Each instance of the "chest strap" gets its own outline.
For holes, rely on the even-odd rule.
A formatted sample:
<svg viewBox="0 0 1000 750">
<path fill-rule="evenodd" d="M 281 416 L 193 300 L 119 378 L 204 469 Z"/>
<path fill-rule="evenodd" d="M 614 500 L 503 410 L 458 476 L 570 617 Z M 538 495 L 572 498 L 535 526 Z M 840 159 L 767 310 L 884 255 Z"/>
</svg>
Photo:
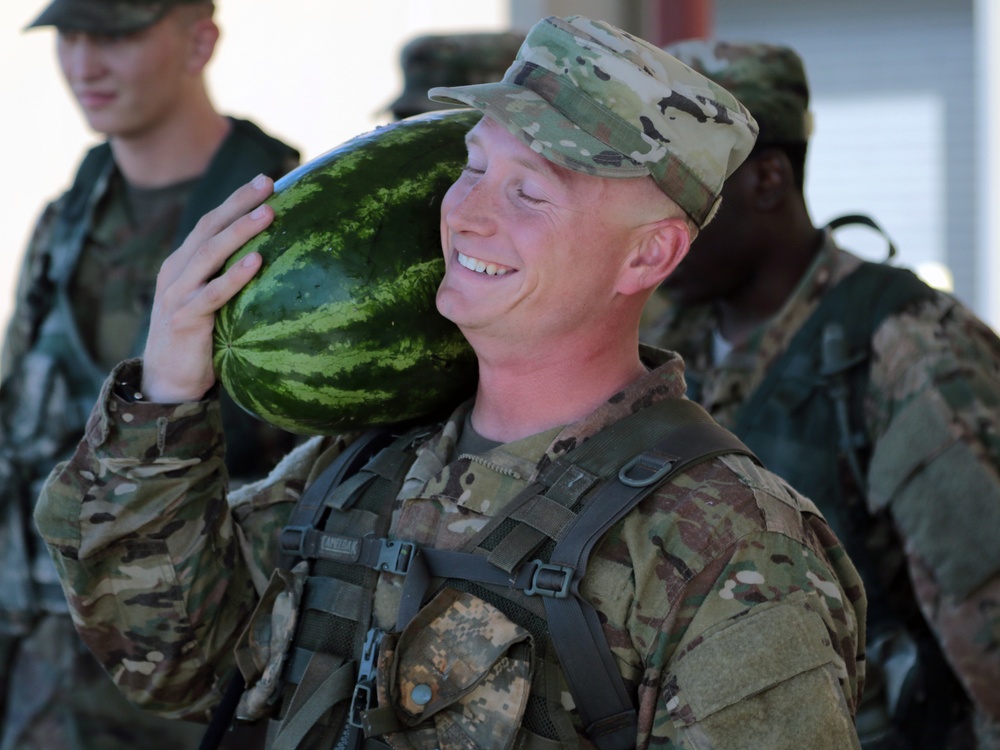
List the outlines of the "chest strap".
<svg viewBox="0 0 1000 750">
<path fill-rule="evenodd" d="M 553 463 L 477 535 L 473 545 L 502 524 L 516 521 L 515 527 L 491 553 L 433 549 L 404 540 L 352 536 L 349 529 L 322 522 L 325 510 L 346 510 L 378 473 L 373 463 L 395 464 L 393 446 L 381 450 L 362 473 L 338 472 L 338 477 L 321 476 L 304 494 L 280 537 L 283 554 L 391 572 L 405 576 L 396 627 L 399 631 L 418 613 L 435 579 L 452 579 L 495 585 L 510 591 L 514 598 L 540 596 L 557 657 L 588 737 L 602 750 L 625 750 L 634 746 L 637 732 L 637 711 L 619 673 L 595 609 L 578 593 L 591 551 L 600 538 L 646 496 L 677 473 L 722 453 L 753 454 L 731 433 L 719 426 L 700 406 L 687 400 L 672 399 L 658 402 L 600 432 Z M 555 541 L 549 556 L 527 560 L 545 540 Z M 358 447 L 356 458 L 344 460 L 345 467 L 362 464 L 372 448 Z"/>
<path fill-rule="evenodd" d="M 698 463 L 728 452 L 754 456 L 734 435 L 717 424 L 700 406 L 689 401 L 665 400 L 620 423 L 594 437 L 566 456 L 580 473 L 568 481 L 596 485 L 577 514 L 556 533 L 554 547 L 548 561 L 538 559 L 524 562 L 512 574 L 498 567 L 482 554 L 420 548 L 416 549 L 404 582 L 397 629 L 403 626 L 419 611 L 433 578 L 447 578 L 503 585 L 529 596 L 541 596 L 552 643 L 587 736 L 602 750 L 623 750 L 634 747 L 637 733 L 637 712 L 619 672 L 595 608 L 578 593 L 593 547 L 606 532 L 651 492 L 678 473 Z M 629 454 L 635 445 L 653 446 L 636 455 Z M 588 481 L 592 471 L 601 472 L 596 483 Z M 566 476 L 566 466 L 562 466 L 550 473 Z"/>
</svg>

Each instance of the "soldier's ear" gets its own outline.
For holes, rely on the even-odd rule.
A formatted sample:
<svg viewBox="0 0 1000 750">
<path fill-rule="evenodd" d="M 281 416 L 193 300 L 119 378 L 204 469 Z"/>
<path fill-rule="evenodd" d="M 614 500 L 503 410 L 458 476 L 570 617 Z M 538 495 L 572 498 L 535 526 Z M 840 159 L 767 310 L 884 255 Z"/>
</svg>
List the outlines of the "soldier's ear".
<svg viewBox="0 0 1000 750">
<path fill-rule="evenodd" d="M 788 156 L 781 148 L 765 148 L 751 157 L 753 204 L 758 211 L 770 211 L 781 205 L 785 200 L 789 192 L 794 189 L 794 176 Z"/>
<path fill-rule="evenodd" d="M 191 50 L 188 65 L 192 72 L 200 73 L 212 58 L 221 32 L 218 26 L 211 17 L 205 17 L 195 20 L 190 26 Z"/>
<path fill-rule="evenodd" d="M 628 257 L 626 265 L 622 270 L 618 291 L 623 294 L 632 294 L 654 290 L 675 269 L 687 254 L 691 241 L 691 229 L 686 220 L 679 218 L 666 218 L 647 224 L 641 228 L 637 243 Z"/>
</svg>

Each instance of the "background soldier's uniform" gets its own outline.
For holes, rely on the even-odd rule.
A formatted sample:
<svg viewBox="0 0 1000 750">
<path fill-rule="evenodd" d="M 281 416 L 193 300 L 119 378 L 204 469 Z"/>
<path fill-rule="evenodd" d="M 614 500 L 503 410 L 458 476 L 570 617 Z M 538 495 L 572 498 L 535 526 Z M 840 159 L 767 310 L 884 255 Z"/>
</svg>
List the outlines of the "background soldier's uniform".
<svg viewBox="0 0 1000 750">
<path fill-rule="evenodd" d="M 720 340 L 712 304 L 682 308 L 660 299 L 667 310 L 642 333 L 644 341 L 681 353 L 688 369 L 688 395 L 756 450 L 768 466 L 817 503 L 849 551 L 862 574 L 869 599 L 867 688 L 857 723 L 864 747 L 898 747 L 878 742 L 889 718 L 902 727 L 913 747 L 972 747 L 970 714 L 976 710 L 980 748 L 1000 748 L 1000 446 L 1000 343 L 994 333 L 951 296 L 933 290 L 899 269 L 876 268 L 887 282 L 847 295 L 823 328 L 796 338 L 824 300 L 859 268 L 871 272 L 872 266 L 836 246 L 829 229 L 820 252 L 782 308 L 748 338 L 732 347 Z M 785 66 L 792 52 L 776 48 L 694 42 L 667 49 L 740 96 L 761 124 L 761 140 L 767 136 L 765 121 L 772 123 L 771 141 L 800 142 L 808 92 L 800 62 Z M 816 401 L 833 404 L 842 397 L 861 478 L 855 480 L 832 407 L 825 425 L 828 440 L 809 443 L 803 416 Z M 870 326 L 868 335 L 838 351 L 829 324 L 845 329 Z M 751 423 L 765 389 L 771 424 Z M 840 358 L 846 367 L 829 367 L 829 357 Z M 791 131 L 784 139 L 772 131 Z"/>
<path fill-rule="evenodd" d="M 810 503 L 743 456 L 717 458 L 684 472 L 644 500 L 603 538 L 591 557 L 582 591 L 598 610 L 619 669 L 639 707 L 639 747 L 677 747 L 699 739 L 703 747 L 842 748 L 856 744 L 851 718 L 863 681 L 863 591 L 837 540 Z M 69 597 L 86 641 L 132 698 L 162 713 L 201 717 L 218 698 L 219 677 L 233 662 L 233 647 L 277 560 L 276 537 L 304 485 L 340 449 L 337 441 L 314 439 L 293 452 L 266 481 L 239 489 L 225 503 L 218 405 L 214 399 L 178 407 L 127 402 L 113 393 L 114 382 L 137 383 L 138 364 L 126 364 L 109 380 L 80 450 L 47 484 L 36 518 L 70 590 L 93 595 Z M 681 360 L 658 352 L 659 367 L 578 423 L 519 440 L 480 455 L 453 456 L 470 405 L 462 406 L 438 432 L 423 443 L 395 506 L 390 537 L 453 550 L 474 534 L 551 461 L 620 419 L 657 401 L 681 397 L 685 386 Z M 526 719 L 526 695 L 510 695 L 498 704 L 475 692 L 449 710 L 487 705 L 462 733 L 492 732 L 497 748 L 522 724 L 540 734 L 546 722 Z M 375 596 L 375 620 L 392 631 L 402 578 L 382 573 Z M 404 734 L 415 747 L 456 747 L 426 722 Z M 457 626 L 447 630 L 442 659 L 463 645 Z M 472 609 L 482 601 L 464 594 L 445 613 Z M 489 671 L 475 649 L 467 657 L 471 669 Z M 524 659 L 504 658 L 507 669 L 518 670 Z M 821 697 L 816 704 L 801 700 L 802 693 Z M 414 659 L 423 668 L 434 650 Z M 550 720 L 557 727 L 567 718 L 561 713 Z"/>
<path fill-rule="evenodd" d="M 127 704 L 77 638 L 48 553 L 29 522 L 35 497 L 51 468 L 70 453 L 82 435 L 87 416 L 106 373 L 118 360 L 142 350 L 159 265 L 187 234 L 199 217 L 261 171 L 277 178 L 298 164 L 298 153 L 245 120 L 232 120 L 232 128 L 203 177 L 158 190 L 137 190 L 127 185 L 115 166 L 108 143 L 90 150 L 70 191 L 46 208 L 37 226 L 23 264 L 14 313 L 4 342 L 0 472 L 3 516 L 0 531 L 0 621 L 5 652 L 3 748 L 60 748 L 194 747 L 203 728 L 161 720 Z M 229 401 L 226 405 L 226 423 L 236 447 L 228 463 L 235 480 L 261 477 L 294 442 L 294 438 L 252 418 Z"/>
</svg>

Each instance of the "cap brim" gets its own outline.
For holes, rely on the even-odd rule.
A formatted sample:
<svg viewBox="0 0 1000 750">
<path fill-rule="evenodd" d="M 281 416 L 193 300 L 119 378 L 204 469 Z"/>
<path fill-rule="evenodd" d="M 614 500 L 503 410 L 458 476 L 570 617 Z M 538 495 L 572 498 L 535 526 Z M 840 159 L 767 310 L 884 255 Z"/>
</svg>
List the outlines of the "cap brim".
<svg viewBox="0 0 1000 750">
<path fill-rule="evenodd" d="M 411 112 L 420 113 L 430 111 L 437 109 L 445 109 L 457 107 L 463 107 L 467 105 L 457 103 L 452 103 L 440 102 L 440 107 L 435 107 L 435 102 L 430 99 L 425 95 L 414 93 L 404 93 L 390 103 L 384 106 L 379 112 Z"/>
<path fill-rule="evenodd" d="M 649 170 L 588 133 L 572 122 L 547 101 L 533 91 L 512 83 L 498 82 L 457 87 L 434 87 L 427 94 L 433 100 L 473 107 L 504 126 L 513 134 L 523 139 L 530 148 L 550 161 L 574 171 L 601 177 L 620 178 L 638 177 L 650 175 Z"/>
<path fill-rule="evenodd" d="M 98 10 L 95 6 L 64 3 L 57 0 L 49 5 L 35 20 L 24 28 L 25 31 L 34 28 L 50 26 L 78 31 L 102 34 L 125 34 L 138 31 L 151 25 L 165 15 L 170 6 L 151 8 L 147 14 L 138 13 L 125 20 L 107 9 Z"/>
</svg>

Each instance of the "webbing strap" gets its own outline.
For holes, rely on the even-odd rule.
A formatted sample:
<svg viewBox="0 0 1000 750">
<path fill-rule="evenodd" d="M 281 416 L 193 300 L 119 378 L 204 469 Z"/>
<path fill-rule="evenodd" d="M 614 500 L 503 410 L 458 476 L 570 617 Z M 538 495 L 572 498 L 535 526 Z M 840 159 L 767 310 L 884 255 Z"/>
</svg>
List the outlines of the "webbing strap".
<svg viewBox="0 0 1000 750">
<path fill-rule="evenodd" d="M 378 444 L 383 443 L 389 438 L 389 431 L 377 427 L 364 433 L 346 447 L 309 487 L 304 492 L 290 514 L 287 526 L 296 529 L 304 529 L 314 526 L 319 520 L 324 508 L 327 496 L 348 477 L 356 476 L 358 470 Z M 281 546 L 285 547 L 283 530 Z"/>
<path fill-rule="evenodd" d="M 617 668 L 595 609 L 577 594 L 591 550 L 599 538 L 645 496 L 679 470 L 722 453 L 751 453 L 735 436 L 717 425 L 700 406 L 685 400 L 670 399 L 654 404 L 598 433 L 549 466 L 539 481 L 527 486 L 489 526 L 511 519 L 520 521 L 519 535 L 528 530 L 529 541 L 507 543 L 505 538 L 493 555 L 417 547 L 405 541 L 369 537 L 361 538 L 314 529 L 335 483 L 316 481 L 315 498 L 303 498 L 282 538 L 287 551 L 406 574 L 396 627 L 401 631 L 419 610 L 433 578 L 452 578 L 523 590 L 524 594 L 542 596 L 556 653 L 588 735 L 601 750 L 623 750 L 634 746 L 637 728 L 636 711 Z M 300 723 L 319 718 L 319 699 L 312 695 L 296 708 L 298 694 L 310 680 L 311 660 L 285 720 L 297 732 Z M 534 560 L 512 571 L 496 564 L 515 565 L 546 537 L 557 540 L 550 562 Z M 597 488 L 576 516 L 568 508 L 596 484 Z M 344 692 L 333 703 L 348 697 Z M 281 737 L 288 730 L 283 723 Z"/>
<path fill-rule="evenodd" d="M 363 494 L 366 498 L 372 493 L 366 486 L 377 476 L 393 481 L 406 473 L 400 457 L 404 455 L 395 444 L 411 437 L 399 438 L 394 442 L 389 428 L 376 428 L 365 433 L 348 445 L 302 494 L 280 536 L 281 549 L 286 556 L 305 557 L 309 551 L 323 552 L 310 556 L 317 561 L 348 562 L 359 561 L 374 569 L 389 569 L 390 557 L 393 566 L 405 568 L 410 546 L 400 555 L 401 546 L 378 537 L 385 535 L 392 503 L 384 503 L 380 492 L 373 498 L 374 508 L 353 507 Z M 321 720 L 330 724 L 326 731 L 338 731 L 339 716 L 345 716 L 352 700 L 357 679 L 357 662 L 319 648 L 302 648 L 297 645 L 292 649 L 283 677 L 287 686 L 295 685 L 282 719 L 276 721 L 272 746 L 276 750 L 295 749 Z M 362 624 L 357 636 L 362 635 L 370 617 L 372 580 L 354 583 L 317 574 L 315 565 L 306 585 L 303 617 L 300 627 L 302 633 L 322 621 L 308 618 L 331 617 Z M 359 522 L 374 535 L 362 539 L 341 534 L 345 525 Z M 348 727 L 348 738 L 354 748 L 360 743 L 360 733 Z M 315 526 L 324 522 L 327 507 L 334 511 L 325 525 L 329 532 L 318 532 Z M 333 709 L 335 715 L 323 720 L 324 714 Z M 298 644 L 301 632 L 295 636 Z"/>
<path fill-rule="evenodd" d="M 704 409 L 694 402 L 684 399 L 664 399 L 605 428 L 564 456 L 563 461 L 571 461 L 574 465 L 601 477 L 608 478 L 616 475 L 625 461 L 646 451 L 650 445 L 655 445 L 668 434 L 689 424 L 715 422 Z"/>
<path fill-rule="evenodd" d="M 517 546 L 525 554 L 528 544 L 504 545 L 513 536 L 542 539 L 539 527 L 555 532 L 556 545 L 548 563 L 536 560 L 521 565 L 513 574 L 493 563 L 493 555 L 423 548 L 416 549 L 403 588 L 396 629 L 402 629 L 419 610 L 433 578 L 449 578 L 498 585 L 542 596 L 550 633 L 558 659 L 588 736 L 602 750 L 624 750 L 634 747 L 637 728 L 637 712 L 624 685 L 595 609 L 579 595 L 578 587 L 585 574 L 588 559 L 595 543 L 642 499 L 671 476 L 695 464 L 721 454 L 734 453 L 754 456 L 737 437 L 717 424 L 700 406 L 685 400 L 666 400 L 601 432 L 553 464 L 541 484 L 530 484 L 501 515 L 505 519 L 530 519 L 532 504 L 545 510 L 545 519 L 522 527 L 503 540 L 504 557 Z M 578 514 L 568 519 L 562 505 L 542 496 L 546 480 L 564 488 L 579 480 L 588 488 L 594 484 L 592 473 L 608 478 L 617 472 L 616 479 L 600 483 Z"/>
<path fill-rule="evenodd" d="M 557 543 L 551 557 L 551 564 L 573 571 L 572 588 L 575 594 L 586 571 L 587 562 L 594 544 L 619 520 L 652 491 L 671 476 L 695 464 L 724 453 L 752 454 L 735 436 L 712 421 L 691 421 L 679 425 L 647 452 L 620 469 L 618 481 L 606 482 L 597 489 L 566 533 Z M 637 729 L 636 710 L 625 688 L 595 609 L 580 596 L 543 598 L 552 641 L 587 734 L 601 750 L 625 750 L 634 746 Z"/>
<path fill-rule="evenodd" d="M 341 659 L 331 654 L 316 652 L 312 656 L 301 681 L 296 688 L 289 711 L 283 719 L 272 744 L 272 750 L 296 750 L 302 740 L 323 714 L 331 707 L 351 696 L 355 682 L 355 661 L 341 663 Z"/>
</svg>

